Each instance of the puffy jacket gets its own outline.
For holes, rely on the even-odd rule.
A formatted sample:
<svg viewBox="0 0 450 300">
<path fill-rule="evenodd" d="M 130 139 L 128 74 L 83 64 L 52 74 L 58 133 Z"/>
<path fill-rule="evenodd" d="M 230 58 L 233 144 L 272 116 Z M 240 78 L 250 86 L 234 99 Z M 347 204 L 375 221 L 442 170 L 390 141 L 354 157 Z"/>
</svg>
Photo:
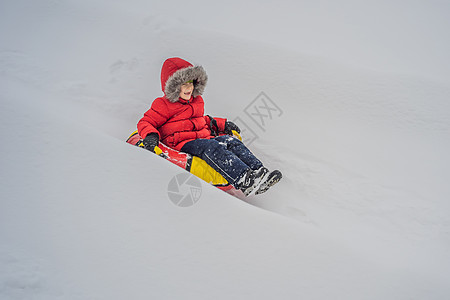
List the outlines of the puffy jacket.
<svg viewBox="0 0 450 300">
<path fill-rule="evenodd" d="M 139 134 L 143 139 L 149 134 L 154 132 L 158 134 L 161 142 L 172 148 L 179 150 L 189 141 L 200 138 L 210 138 L 214 137 L 211 131 L 212 128 L 217 134 L 224 131 L 226 119 L 222 118 L 214 118 L 215 122 L 213 122 L 212 118 L 204 115 L 204 102 L 201 95 L 203 92 L 207 82 L 207 76 L 205 70 L 200 66 L 194 66 L 188 62 L 180 58 L 169 58 L 164 63 L 161 72 L 161 84 L 164 96 L 154 100 L 150 109 L 146 112 L 137 125 Z M 194 80 L 194 88 L 193 95 L 190 100 L 185 100 L 179 97 L 181 89 L 181 85 L 190 80 Z"/>
</svg>

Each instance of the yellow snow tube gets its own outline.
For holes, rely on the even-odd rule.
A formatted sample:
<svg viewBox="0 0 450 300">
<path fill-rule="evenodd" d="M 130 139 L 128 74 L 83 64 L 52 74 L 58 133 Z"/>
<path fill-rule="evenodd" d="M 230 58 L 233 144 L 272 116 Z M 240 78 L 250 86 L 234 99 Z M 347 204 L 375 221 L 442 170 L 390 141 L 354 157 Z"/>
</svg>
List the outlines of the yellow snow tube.
<svg viewBox="0 0 450 300">
<path fill-rule="evenodd" d="M 225 178 L 219 173 L 215 170 L 202 159 L 198 157 L 194 156 L 193 155 L 192 160 L 191 167 L 189 171 L 194 175 L 213 185 L 218 186 L 226 186 L 229 184 Z"/>
<path fill-rule="evenodd" d="M 155 147 L 154 151 L 158 155 L 185 169 L 194 175 L 207 182 L 221 189 L 226 190 L 232 187 L 224 177 L 209 165 L 201 158 L 177 151 L 160 143 L 159 147 Z M 127 142 L 136 146 L 143 147 L 142 140 L 137 131 L 136 131 L 128 138 Z M 233 131 L 234 135 L 241 140 L 242 140 L 241 136 L 237 132 Z"/>
</svg>

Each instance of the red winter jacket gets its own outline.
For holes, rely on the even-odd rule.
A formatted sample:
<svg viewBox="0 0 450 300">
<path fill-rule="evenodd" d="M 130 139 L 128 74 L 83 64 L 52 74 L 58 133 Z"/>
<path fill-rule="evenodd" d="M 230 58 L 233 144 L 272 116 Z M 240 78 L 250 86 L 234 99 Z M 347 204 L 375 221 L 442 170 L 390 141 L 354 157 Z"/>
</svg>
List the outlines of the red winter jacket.
<svg viewBox="0 0 450 300">
<path fill-rule="evenodd" d="M 153 132 L 158 134 L 161 142 L 174 149 L 180 150 L 184 144 L 195 139 L 204 138 L 208 139 L 213 137 L 211 130 L 211 118 L 204 115 L 204 102 L 201 96 L 207 83 L 207 76 L 205 70 L 200 66 L 194 66 L 188 62 L 179 58 L 169 58 L 164 63 L 161 72 L 161 83 L 164 96 L 154 100 L 150 108 L 144 115 L 137 125 L 139 135 L 144 138 L 149 134 Z M 180 98 L 181 85 L 190 80 L 194 80 L 194 88 L 193 95 L 189 101 Z M 219 133 L 224 131 L 226 119 L 220 118 L 214 118 L 217 122 L 217 127 L 212 128 Z"/>
</svg>

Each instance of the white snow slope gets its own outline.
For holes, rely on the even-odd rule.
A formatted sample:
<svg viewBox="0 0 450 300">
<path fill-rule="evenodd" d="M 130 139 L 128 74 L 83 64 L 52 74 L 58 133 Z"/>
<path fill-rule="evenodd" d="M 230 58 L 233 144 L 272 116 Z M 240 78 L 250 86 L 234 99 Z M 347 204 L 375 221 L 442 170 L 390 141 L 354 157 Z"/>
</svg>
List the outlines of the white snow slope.
<svg viewBox="0 0 450 300">
<path fill-rule="evenodd" d="M 237 1 L 180 1 L 168 3 L 149 1 L 2 0 L 0 4 L 0 256 L 0 299 L 450 299 L 450 185 L 450 138 L 449 1 L 441 1 Z M 189 207 L 178 207 L 169 200 L 168 183 L 183 170 L 150 153 L 124 142 L 155 97 L 161 96 L 159 73 L 164 58 L 178 56 L 205 67 L 210 79 L 204 96 L 207 114 L 232 119 L 245 130 L 246 138 L 256 137 L 249 147 L 270 168 L 280 168 L 285 178 L 265 195 L 239 200 L 203 182 L 199 202 Z M 261 127 L 247 113 L 256 106 L 266 116 Z M 257 96 L 263 91 L 275 111 L 265 110 Z"/>
</svg>

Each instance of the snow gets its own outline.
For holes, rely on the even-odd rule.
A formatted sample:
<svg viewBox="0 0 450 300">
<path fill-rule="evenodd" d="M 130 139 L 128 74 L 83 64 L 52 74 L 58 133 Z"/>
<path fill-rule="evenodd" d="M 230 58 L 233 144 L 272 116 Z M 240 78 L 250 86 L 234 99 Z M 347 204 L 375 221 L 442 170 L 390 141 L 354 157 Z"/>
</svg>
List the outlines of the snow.
<svg viewBox="0 0 450 300">
<path fill-rule="evenodd" d="M 45 0 L 41 1 L 5 0 L 0 5 L 0 165 L 0 299 L 402 299 L 447 299 L 450 295 L 450 219 L 449 152 L 450 110 L 449 22 L 450 3 L 446 1 L 409 2 L 405 1 L 251 1 L 245 5 L 237 0 L 219 3 L 198 1 L 182 2 Z M 255 135 L 249 147 L 270 169 L 281 169 L 285 178 L 265 194 L 240 200 L 202 182 L 199 201 L 189 207 L 178 207 L 169 200 L 168 185 L 182 170 L 158 157 L 124 142 L 155 97 L 161 96 L 159 74 L 163 60 L 176 55 L 204 66 L 210 77 L 204 97 L 208 114 L 233 120 L 245 130 L 244 138 Z M 252 120 L 251 110 L 263 92 L 274 111 L 261 127 Z"/>
</svg>

